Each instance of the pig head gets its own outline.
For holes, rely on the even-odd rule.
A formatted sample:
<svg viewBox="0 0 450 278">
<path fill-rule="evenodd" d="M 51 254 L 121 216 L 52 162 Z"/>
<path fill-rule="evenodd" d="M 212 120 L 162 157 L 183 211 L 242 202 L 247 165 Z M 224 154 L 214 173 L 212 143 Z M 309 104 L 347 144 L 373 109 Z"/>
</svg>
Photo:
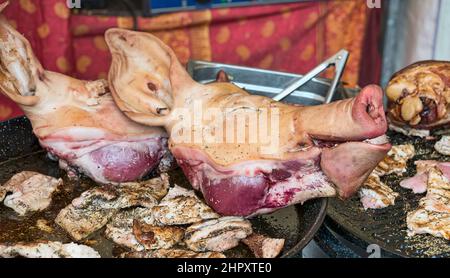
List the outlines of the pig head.
<svg viewBox="0 0 450 278">
<path fill-rule="evenodd" d="M 265 97 L 252 95 L 229 82 L 216 82 L 204 85 L 194 82 L 178 61 L 173 51 L 158 39 L 150 34 L 111 28 L 106 34 L 106 39 L 113 57 L 109 78 L 111 91 L 118 106 L 131 120 L 150 126 L 163 126 L 170 135 L 169 148 L 194 188 L 202 192 L 207 203 L 218 212 L 225 215 L 242 215 L 246 216 L 265 213 L 313 198 L 339 195 L 342 199 L 351 196 L 366 179 L 371 172 L 384 157 L 391 147 L 384 136 L 387 126 L 382 103 L 382 90 L 376 86 L 368 86 L 355 98 L 320 106 L 304 107 L 277 102 Z"/>
<path fill-rule="evenodd" d="M 32 123 L 33 129 L 41 144 L 52 156 L 59 159 L 60 166 L 68 171 L 73 178 L 78 173 L 82 173 L 101 183 L 117 183 L 137 180 L 156 167 L 167 151 L 167 135 L 163 129 L 156 127 L 151 127 L 140 125 L 128 119 L 116 106 L 110 94 L 106 80 L 88 81 L 79 80 L 57 73 L 44 70 L 34 54 L 29 42 L 8 24 L 5 18 L 0 15 L 0 91 L 19 105 L 23 110 Z M 0 4 L 0 11 L 6 7 L 7 3 Z"/>
<path fill-rule="evenodd" d="M 399 127 L 411 127 L 415 129 L 429 129 L 450 124 L 450 62 L 440 61 L 422 61 L 409 66 L 395 74 L 390 81 L 386 89 L 386 93 L 389 102 L 388 109 L 388 116 L 391 123 Z"/>
</svg>

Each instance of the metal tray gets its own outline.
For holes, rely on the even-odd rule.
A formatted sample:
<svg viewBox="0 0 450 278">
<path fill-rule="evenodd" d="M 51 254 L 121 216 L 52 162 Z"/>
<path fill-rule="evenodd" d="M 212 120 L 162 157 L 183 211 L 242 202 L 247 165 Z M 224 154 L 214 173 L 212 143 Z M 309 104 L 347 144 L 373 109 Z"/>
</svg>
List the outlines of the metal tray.
<svg viewBox="0 0 450 278">
<path fill-rule="evenodd" d="M 276 71 L 265 70 L 233 65 L 191 60 L 186 67 L 190 75 L 197 81 L 201 83 L 207 83 L 215 81 L 217 73 L 221 70 L 225 71 L 229 76 L 232 82 L 236 85 L 244 89 L 253 94 L 265 96 L 272 98 L 285 88 L 290 81 L 295 78 L 302 77 L 299 75 Z M 331 84 L 330 79 L 320 78 L 314 78 L 285 98 L 284 102 L 306 105 L 316 105 L 323 104 L 326 95 Z M 334 94 L 333 101 L 345 98 L 353 97 L 358 91 L 358 89 L 352 89 L 344 88 L 341 83 Z"/>
</svg>

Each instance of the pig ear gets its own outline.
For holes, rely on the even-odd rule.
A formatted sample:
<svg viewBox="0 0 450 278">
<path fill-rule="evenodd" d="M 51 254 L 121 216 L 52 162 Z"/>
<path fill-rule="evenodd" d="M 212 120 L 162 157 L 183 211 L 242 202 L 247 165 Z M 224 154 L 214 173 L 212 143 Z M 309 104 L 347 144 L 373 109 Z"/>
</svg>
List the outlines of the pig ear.
<svg viewBox="0 0 450 278">
<path fill-rule="evenodd" d="M 109 80 L 111 91 L 120 109 L 136 121 L 147 124 L 164 122 L 165 117 L 171 112 L 177 95 L 181 94 L 190 86 L 196 85 L 178 60 L 172 49 L 166 45 L 156 37 L 150 34 L 141 32 L 136 32 L 120 29 L 111 29 L 106 32 L 106 41 L 113 57 L 109 75 Z"/>
<path fill-rule="evenodd" d="M 23 105 L 33 105 L 37 103 L 38 99 L 35 95 L 36 89 L 36 80 L 39 72 L 43 73 L 43 69 L 34 55 L 29 42 L 12 27 L 2 15 L 0 15 L 0 88 L 1 92 L 17 103 Z M 0 5 L 0 12 L 4 10 L 9 2 L 5 2 Z"/>
</svg>

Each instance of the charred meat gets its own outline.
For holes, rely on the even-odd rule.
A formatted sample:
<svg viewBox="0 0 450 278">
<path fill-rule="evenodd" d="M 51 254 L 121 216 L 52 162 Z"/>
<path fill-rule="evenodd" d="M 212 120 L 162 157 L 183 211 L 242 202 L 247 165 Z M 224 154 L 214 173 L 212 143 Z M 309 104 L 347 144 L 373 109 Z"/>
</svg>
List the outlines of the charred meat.
<svg viewBox="0 0 450 278">
<path fill-rule="evenodd" d="M 167 249 L 171 248 L 183 240 L 184 234 L 184 229 L 180 227 L 170 226 L 158 226 L 153 224 L 149 224 L 138 221 L 140 220 L 135 219 L 133 223 L 133 233 L 138 242 L 144 246 L 146 250 L 159 249 Z"/>
<path fill-rule="evenodd" d="M 82 193 L 81 196 L 73 200 L 71 204 L 62 210 L 58 215 L 55 222 L 68 232 L 74 239 L 79 240 L 83 239 L 102 227 L 121 209 L 129 208 L 138 206 L 145 207 L 149 209 L 157 204 L 157 198 L 162 196 L 161 188 L 165 191 L 168 184 L 168 178 L 164 173 L 161 177 L 155 178 L 152 182 L 132 183 L 122 184 L 118 186 L 107 185 L 89 190 Z"/>
<path fill-rule="evenodd" d="M 208 219 L 218 218 L 220 216 L 205 204 L 196 196 L 194 191 L 185 189 L 179 186 L 175 186 L 169 190 L 169 192 L 157 206 L 153 207 L 153 214 L 157 222 L 163 225 L 183 225 L 197 222 Z"/>
<path fill-rule="evenodd" d="M 275 258 L 280 254 L 283 249 L 285 241 L 284 239 L 271 238 L 260 234 L 252 234 L 241 241 L 247 245 L 254 254 L 256 258 Z"/>
</svg>

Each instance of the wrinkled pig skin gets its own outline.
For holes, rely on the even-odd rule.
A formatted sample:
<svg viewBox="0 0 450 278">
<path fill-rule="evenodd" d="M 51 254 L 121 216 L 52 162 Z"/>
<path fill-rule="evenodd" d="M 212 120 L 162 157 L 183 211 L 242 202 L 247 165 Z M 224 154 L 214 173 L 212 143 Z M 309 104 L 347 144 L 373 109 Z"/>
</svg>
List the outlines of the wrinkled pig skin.
<svg viewBox="0 0 450 278">
<path fill-rule="evenodd" d="M 422 61 L 411 65 L 394 74 L 389 83 L 386 89 L 386 93 L 388 100 L 388 117 L 391 123 L 399 127 L 407 126 L 416 129 L 422 129 L 429 130 L 438 127 L 448 125 L 450 121 L 450 62 L 446 61 Z"/>
<path fill-rule="evenodd" d="M 313 198 L 335 196 L 346 198 L 354 194 L 370 173 L 388 152 L 391 146 L 384 135 L 388 128 L 382 103 L 383 91 L 377 86 L 368 86 L 355 98 L 315 107 L 304 107 L 277 102 L 265 97 L 253 95 L 227 81 L 223 73 L 219 73 L 217 82 L 202 85 L 193 81 L 181 65 L 171 49 L 151 34 L 115 29 L 106 32 L 106 39 L 113 58 L 109 76 L 109 83 L 115 101 L 120 109 L 134 121 L 151 126 L 163 126 L 170 135 L 169 148 L 194 188 L 202 192 L 208 205 L 221 214 L 247 216 L 266 213 Z M 249 144 L 247 131 L 245 143 L 211 143 L 203 137 L 199 141 L 179 142 L 176 131 L 210 130 L 215 128 L 214 123 L 203 119 L 196 126 L 188 125 L 179 129 L 180 118 L 175 111 L 182 109 L 192 114 L 201 109 L 205 111 L 214 107 L 220 116 L 227 117 L 227 110 L 239 114 L 249 110 L 258 111 L 265 109 L 279 112 L 279 141 L 269 152 L 262 151 L 263 143 Z M 201 100 L 201 107 L 195 107 L 196 100 Z"/>
<path fill-rule="evenodd" d="M 106 81 L 82 81 L 60 74 L 44 70 L 35 56 L 28 41 L 10 26 L 0 14 L 0 91 L 20 106 L 32 123 L 34 133 L 38 138 L 42 146 L 55 157 L 59 158 L 61 167 L 67 170 L 71 176 L 76 173 L 83 173 L 100 183 L 116 183 L 134 181 L 141 178 L 157 166 L 160 160 L 167 150 L 167 136 L 163 129 L 139 125 L 125 117 L 116 106 L 109 92 Z M 0 6 L 0 11 L 6 7 L 6 3 Z"/>
</svg>

